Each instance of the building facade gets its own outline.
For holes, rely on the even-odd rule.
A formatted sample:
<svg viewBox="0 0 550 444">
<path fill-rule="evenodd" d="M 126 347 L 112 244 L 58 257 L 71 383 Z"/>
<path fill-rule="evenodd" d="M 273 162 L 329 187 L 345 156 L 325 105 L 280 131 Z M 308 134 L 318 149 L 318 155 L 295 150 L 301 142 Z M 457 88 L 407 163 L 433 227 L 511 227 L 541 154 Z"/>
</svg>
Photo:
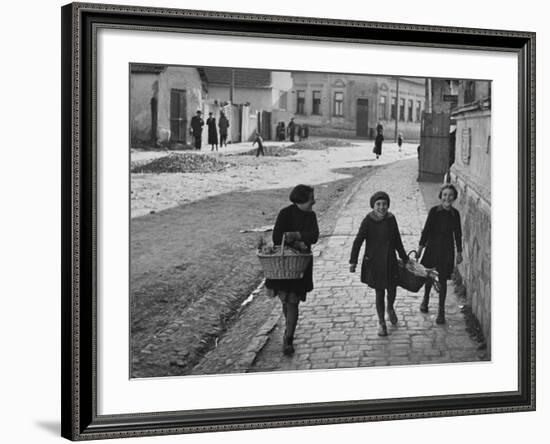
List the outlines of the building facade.
<svg viewBox="0 0 550 444">
<path fill-rule="evenodd" d="M 198 109 L 202 109 L 206 91 L 203 79 L 196 68 L 176 66 L 132 64 L 130 68 L 130 129 L 132 146 L 162 146 L 178 143 L 185 144 L 189 142 L 189 126 L 191 119 Z"/>
<path fill-rule="evenodd" d="M 455 160 L 450 171 L 451 181 L 457 187 L 459 194 L 456 205 L 462 217 L 463 245 L 463 263 L 458 266 L 458 272 L 466 290 L 467 301 L 480 323 L 489 348 L 491 343 L 491 148 L 491 85 L 489 81 L 468 81 L 461 81 L 458 92 L 457 106 L 451 115 L 456 122 Z"/>
<path fill-rule="evenodd" d="M 206 102 L 210 111 L 217 115 L 220 109 L 230 103 L 239 107 L 240 116 L 233 110 L 234 122 L 241 121 L 239 140 L 235 139 L 234 133 L 232 141 L 246 141 L 251 139 L 255 130 L 259 130 L 265 139 L 271 139 L 275 133 L 275 127 L 278 121 L 288 121 L 292 115 L 288 110 L 288 96 L 292 86 L 291 72 L 283 72 L 253 69 L 206 67 L 203 70 L 208 89 Z"/>
<path fill-rule="evenodd" d="M 403 134 L 406 140 L 418 141 L 420 137 L 420 123 L 425 101 L 424 79 L 383 77 L 360 75 L 299 72 L 292 72 L 292 89 L 289 102 L 290 111 L 294 113 L 297 124 L 307 124 L 310 128 L 310 134 L 344 137 L 374 138 L 377 124 L 381 123 L 384 127 L 385 139 L 394 139 L 397 118 L 397 131 Z"/>
</svg>

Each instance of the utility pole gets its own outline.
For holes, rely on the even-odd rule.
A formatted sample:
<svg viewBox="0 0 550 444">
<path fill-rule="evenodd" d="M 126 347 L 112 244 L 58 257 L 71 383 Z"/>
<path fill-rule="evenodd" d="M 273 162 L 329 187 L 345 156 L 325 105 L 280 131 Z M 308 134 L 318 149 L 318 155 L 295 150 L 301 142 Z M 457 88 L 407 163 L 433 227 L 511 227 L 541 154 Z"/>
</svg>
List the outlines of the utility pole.
<svg viewBox="0 0 550 444">
<path fill-rule="evenodd" d="M 398 131 L 399 111 L 399 77 L 396 77 L 396 92 L 395 107 L 396 111 L 395 118 L 395 129 L 394 142 L 397 142 Z"/>
<path fill-rule="evenodd" d="M 235 69 L 233 68 L 231 68 L 231 77 L 230 96 L 230 101 L 232 105 L 234 101 L 234 96 L 235 78 Z"/>
</svg>

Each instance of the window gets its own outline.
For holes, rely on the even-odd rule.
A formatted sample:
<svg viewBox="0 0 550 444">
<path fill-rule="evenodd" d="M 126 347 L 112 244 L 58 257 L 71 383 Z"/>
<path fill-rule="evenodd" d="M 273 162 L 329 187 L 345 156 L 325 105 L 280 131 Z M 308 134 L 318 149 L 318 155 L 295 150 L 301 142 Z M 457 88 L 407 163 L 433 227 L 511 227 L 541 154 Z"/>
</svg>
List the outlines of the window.
<svg viewBox="0 0 550 444">
<path fill-rule="evenodd" d="M 301 90 L 297 91 L 297 108 L 296 113 L 299 114 L 305 114 L 305 91 Z"/>
<path fill-rule="evenodd" d="M 391 120 L 395 120 L 397 115 L 397 110 L 396 112 L 397 107 L 396 102 L 396 97 L 392 97 L 391 108 Z"/>
<path fill-rule="evenodd" d="M 321 92 L 319 91 L 313 91 L 312 102 L 312 114 L 316 115 L 320 115 L 321 113 Z"/>
<path fill-rule="evenodd" d="M 405 99 L 400 99 L 399 102 L 399 119 L 400 121 L 404 121 L 405 119 Z"/>
<path fill-rule="evenodd" d="M 408 100 L 408 111 L 407 120 L 410 122 L 414 121 L 413 120 L 413 100 Z"/>
<path fill-rule="evenodd" d="M 279 101 L 279 109 L 283 110 L 287 110 L 287 93 L 285 90 L 284 92 L 280 92 Z"/>
<path fill-rule="evenodd" d="M 421 101 L 417 101 L 417 105 L 416 120 L 417 122 L 421 121 L 422 110 L 422 106 Z"/>
<path fill-rule="evenodd" d="M 344 96 L 343 92 L 335 92 L 334 97 L 334 116 L 343 116 L 343 104 Z"/>
<path fill-rule="evenodd" d="M 469 80 L 465 82 L 464 95 L 464 104 L 466 104 L 471 103 L 475 101 L 476 94 L 475 87 L 475 81 L 471 81 Z"/>
<path fill-rule="evenodd" d="M 386 120 L 386 96 L 380 96 L 379 109 L 379 111 L 378 118 L 382 120 Z"/>
</svg>

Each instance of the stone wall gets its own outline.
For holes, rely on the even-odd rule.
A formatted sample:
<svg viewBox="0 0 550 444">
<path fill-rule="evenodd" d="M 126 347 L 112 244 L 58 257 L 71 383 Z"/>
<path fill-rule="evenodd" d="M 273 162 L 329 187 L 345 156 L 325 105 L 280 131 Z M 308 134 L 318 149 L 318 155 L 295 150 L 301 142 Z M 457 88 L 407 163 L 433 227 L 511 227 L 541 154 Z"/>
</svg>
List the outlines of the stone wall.
<svg viewBox="0 0 550 444">
<path fill-rule="evenodd" d="M 464 168 L 454 165 L 451 171 L 451 181 L 457 188 L 459 194 L 455 206 L 460 211 L 463 236 L 463 262 L 457 268 L 466 291 L 467 302 L 480 323 L 489 351 L 491 343 L 491 209 L 490 198 L 485 191 Z"/>
</svg>

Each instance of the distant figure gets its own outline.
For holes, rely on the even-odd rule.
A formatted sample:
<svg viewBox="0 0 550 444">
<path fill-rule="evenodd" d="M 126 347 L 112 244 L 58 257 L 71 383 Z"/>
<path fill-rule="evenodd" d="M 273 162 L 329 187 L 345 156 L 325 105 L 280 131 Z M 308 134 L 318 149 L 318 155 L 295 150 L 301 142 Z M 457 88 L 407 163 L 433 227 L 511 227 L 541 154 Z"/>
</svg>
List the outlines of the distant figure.
<svg viewBox="0 0 550 444">
<path fill-rule="evenodd" d="M 208 142 L 211 146 L 211 151 L 214 151 L 214 147 L 218 152 L 218 139 L 216 125 L 216 120 L 213 116 L 213 112 L 209 112 L 209 117 L 206 122 L 208 127 Z"/>
<path fill-rule="evenodd" d="M 309 128 L 307 124 L 305 124 L 303 125 L 304 131 L 304 139 L 308 139 L 309 135 Z"/>
<path fill-rule="evenodd" d="M 279 122 L 277 126 L 276 135 L 277 133 L 277 140 L 280 141 L 285 141 L 286 137 L 285 136 L 285 126 L 284 122 Z"/>
<path fill-rule="evenodd" d="M 228 120 L 223 111 L 221 111 L 219 120 L 218 124 L 220 136 L 220 147 L 227 146 L 227 143 L 228 129 L 230 125 Z"/>
<path fill-rule="evenodd" d="M 204 121 L 201 117 L 201 112 L 199 109 L 191 120 L 191 126 L 192 134 L 194 138 L 194 143 L 195 149 L 200 150 L 202 142 L 202 128 L 204 125 Z"/>
<path fill-rule="evenodd" d="M 376 137 L 375 140 L 375 145 L 372 152 L 376 154 L 376 159 L 378 159 L 382 152 L 382 143 L 384 139 L 384 138 L 381 132 L 379 132 Z"/>
<path fill-rule="evenodd" d="M 260 154 L 263 156 L 265 155 L 264 150 L 263 143 L 263 139 L 257 130 L 256 132 L 255 130 L 254 136 L 254 140 L 252 146 L 253 146 L 257 143 L 258 143 L 258 147 L 257 149 L 256 156 L 257 158 Z"/>
<path fill-rule="evenodd" d="M 297 131 L 299 141 L 302 141 L 304 139 L 303 135 L 304 137 L 303 125 L 298 124 L 296 133 Z"/>
<path fill-rule="evenodd" d="M 294 118 L 291 118 L 287 128 L 287 130 L 289 137 L 290 141 L 293 142 L 295 141 L 295 136 L 296 126 L 294 122 Z"/>
<path fill-rule="evenodd" d="M 398 133 L 397 142 L 399 149 L 400 152 L 402 149 L 403 137 L 402 133 Z"/>
</svg>

